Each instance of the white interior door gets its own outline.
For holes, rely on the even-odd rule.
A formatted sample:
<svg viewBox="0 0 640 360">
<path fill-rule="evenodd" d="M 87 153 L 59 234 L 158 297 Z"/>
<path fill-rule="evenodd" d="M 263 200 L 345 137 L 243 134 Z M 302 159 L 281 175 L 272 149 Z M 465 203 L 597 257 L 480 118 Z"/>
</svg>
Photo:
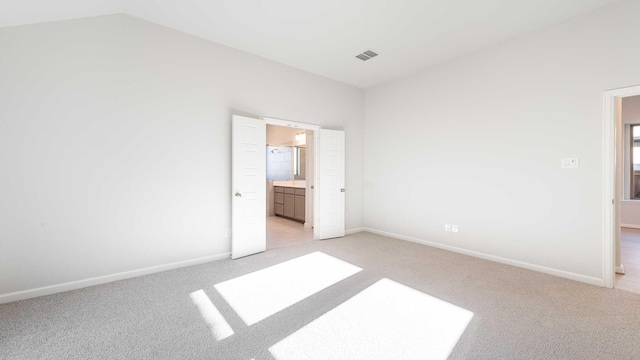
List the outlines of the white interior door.
<svg viewBox="0 0 640 360">
<path fill-rule="evenodd" d="M 319 238 L 324 239 L 345 236 L 345 135 L 344 131 L 320 129 L 319 132 L 318 144 L 319 156 L 319 175 L 318 179 L 319 193 Z"/>
<path fill-rule="evenodd" d="M 232 255 L 233 259 L 265 251 L 266 247 L 266 214 L 265 210 L 266 196 L 266 123 L 262 120 L 234 115 L 232 129 L 232 249 Z"/>
</svg>

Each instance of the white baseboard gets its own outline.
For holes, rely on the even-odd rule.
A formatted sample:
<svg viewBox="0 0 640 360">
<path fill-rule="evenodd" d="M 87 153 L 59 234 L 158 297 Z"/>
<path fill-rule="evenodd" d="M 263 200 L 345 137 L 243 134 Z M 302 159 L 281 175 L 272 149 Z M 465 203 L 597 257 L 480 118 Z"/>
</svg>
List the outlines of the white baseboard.
<svg viewBox="0 0 640 360">
<path fill-rule="evenodd" d="M 345 234 L 348 235 L 364 231 L 364 228 L 362 227 L 359 228 L 349 229 L 345 231 Z"/>
<path fill-rule="evenodd" d="M 640 225 L 628 224 L 621 224 L 619 225 L 623 228 L 640 229 Z"/>
<path fill-rule="evenodd" d="M 604 287 L 604 283 L 603 279 L 583 275 L 552 268 L 542 266 L 524 262 L 483 253 L 475 251 L 443 244 L 388 232 L 371 228 L 365 227 L 362 230 L 372 233 L 430 246 L 470 256 L 522 268 L 556 276 L 586 283 L 593 285 Z"/>
<path fill-rule="evenodd" d="M 618 274 L 624 275 L 625 273 L 624 266 L 621 264 L 620 266 L 616 266 L 615 269 L 615 273 Z"/>
<path fill-rule="evenodd" d="M 141 276 L 205 263 L 226 259 L 230 258 L 230 253 L 223 253 L 216 255 L 176 262 L 134 270 L 80 280 L 32 289 L 4 294 L 0 295 L 0 304 L 38 297 L 87 287 Z"/>
</svg>

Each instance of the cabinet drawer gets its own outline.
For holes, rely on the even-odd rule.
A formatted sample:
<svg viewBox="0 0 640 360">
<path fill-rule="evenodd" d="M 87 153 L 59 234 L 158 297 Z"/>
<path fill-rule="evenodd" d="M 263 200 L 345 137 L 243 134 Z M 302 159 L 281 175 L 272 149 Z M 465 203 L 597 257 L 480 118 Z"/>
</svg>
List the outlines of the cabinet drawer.
<svg viewBox="0 0 640 360">
<path fill-rule="evenodd" d="M 274 189 L 275 193 L 282 193 L 284 192 L 284 188 L 283 187 L 275 186 Z"/>
<path fill-rule="evenodd" d="M 275 204 L 274 209 L 275 214 L 278 215 L 284 215 L 284 205 L 282 204 Z"/>
<path fill-rule="evenodd" d="M 285 187 L 284 189 L 284 193 L 287 194 L 295 194 L 295 190 L 297 189 L 293 188 Z"/>
<path fill-rule="evenodd" d="M 296 188 L 295 191 L 295 195 L 300 195 L 304 196 L 305 194 L 305 189 L 301 188 Z"/>
<path fill-rule="evenodd" d="M 284 204 L 284 194 L 282 193 L 275 193 L 274 196 L 274 202 L 277 204 Z"/>
</svg>

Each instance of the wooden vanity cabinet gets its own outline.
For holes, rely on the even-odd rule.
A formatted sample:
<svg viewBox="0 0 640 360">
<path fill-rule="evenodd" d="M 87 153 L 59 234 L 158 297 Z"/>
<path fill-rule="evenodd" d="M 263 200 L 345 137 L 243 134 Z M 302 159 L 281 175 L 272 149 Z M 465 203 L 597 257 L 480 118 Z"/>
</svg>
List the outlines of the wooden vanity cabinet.
<svg viewBox="0 0 640 360">
<path fill-rule="evenodd" d="M 305 189 L 288 187 L 274 186 L 274 211 L 276 215 L 303 222 L 305 221 Z"/>
<path fill-rule="evenodd" d="M 294 218 L 303 222 L 305 221 L 305 210 L 306 206 L 305 197 L 305 189 L 295 189 L 294 208 Z"/>
<path fill-rule="evenodd" d="M 276 215 L 283 216 L 284 214 L 284 188 L 280 187 L 274 187 L 274 211 Z"/>
</svg>

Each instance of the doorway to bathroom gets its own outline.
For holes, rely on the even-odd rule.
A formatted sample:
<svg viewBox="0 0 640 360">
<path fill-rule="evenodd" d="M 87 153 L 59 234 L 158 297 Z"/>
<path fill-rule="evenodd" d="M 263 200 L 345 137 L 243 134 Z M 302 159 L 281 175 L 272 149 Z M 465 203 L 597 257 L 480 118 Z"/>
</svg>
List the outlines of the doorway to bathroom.
<svg viewBox="0 0 640 360">
<path fill-rule="evenodd" d="M 267 249 L 293 245 L 314 240 L 314 218 L 313 204 L 315 151 L 314 146 L 315 130 L 271 124 L 267 123 L 266 134 L 266 235 Z"/>
<path fill-rule="evenodd" d="M 305 177 L 313 180 L 304 182 L 304 187 L 288 186 L 281 185 L 295 185 L 295 176 L 290 181 L 294 184 L 273 184 L 274 217 L 277 205 L 282 205 L 282 217 L 296 218 L 295 202 L 292 213 L 290 207 L 286 208 L 286 198 L 305 196 L 304 206 L 298 206 L 299 210 L 305 208 L 309 204 L 310 211 L 304 214 L 305 223 L 310 221 L 314 240 L 330 239 L 345 236 L 345 134 L 344 130 L 323 129 L 319 126 L 269 118 L 254 118 L 238 115 L 232 115 L 232 131 L 231 246 L 231 258 L 235 259 L 265 251 L 267 247 L 266 234 L 266 207 L 270 204 L 267 200 L 266 169 L 267 148 L 266 137 L 266 125 L 275 125 L 313 131 L 314 139 L 306 144 L 304 160 L 305 164 L 301 164 L 302 150 L 296 152 L 298 167 L 302 166 L 306 167 Z M 283 203 L 275 204 L 276 190 L 283 195 Z M 306 198 L 313 198 L 312 203 L 307 202 Z M 307 148 L 313 143 L 312 152 Z M 313 169 L 313 175 L 309 175 L 309 169 Z M 295 158 L 292 152 L 292 163 Z"/>
</svg>

